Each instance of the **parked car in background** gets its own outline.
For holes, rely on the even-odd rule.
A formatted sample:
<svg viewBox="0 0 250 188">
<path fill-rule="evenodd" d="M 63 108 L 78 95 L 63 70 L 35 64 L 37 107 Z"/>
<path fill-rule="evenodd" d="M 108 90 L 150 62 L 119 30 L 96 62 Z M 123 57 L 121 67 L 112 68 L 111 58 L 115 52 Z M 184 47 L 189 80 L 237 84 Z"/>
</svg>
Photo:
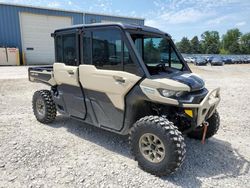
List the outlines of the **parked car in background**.
<svg viewBox="0 0 250 188">
<path fill-rule="evenodd" d="M 230 59 L 232 59 L 232 64 L 238 64 L 238 59 L 234 57 Z"/>
<path fill-rule="evenodd" d="M 190 63 L 190 57 L 184 57 L 184 60 L 188 63 Z"/>
<path fill-rule="evenodd" d="M 226 63 L 224 63 L 222 58 L 220 57 L 216 57 L 212 58 L 212 59 L 210 63 L 212 66 L 217 66 L 215 65 L 219 66 L 222 66 Z"/>
<path fill-rule="evenodd" d="M 250 64 L 250 55 L 239 55 L 231 54 L 227 55 L 217 54 L 184 54 L 183 56 L 185 60 L 187 63 L 191 63 L 199 65 L 205 65 L 206 63 L 202 60 L 205 59 L 207 63 L 210 63 L 211 65 L 215 65 L 236 64 Z M 200 58 L 202 59 L 199 59 Z"/>
<path fill-rule="evenodd" d="M 250 61 L 250 57 L 247 58 L 247 62 L 249 65 Z"/>
<path fill-rule="evenodd" d="M 250 58 L 245 57 L 242 59 L 244 64 L 246 64 L 250 63 Z"/>
<path fill-rule="evenodd" d="M 205 58 L 201 57 L 196 57 L 194 63 L 195 65 L 200 66 L 206 66 L 208 62 L 207 61 Z"/>
<path fill-rule="evenodd" d="M 206 57 L 206 59 L 207 63 L 211 63 L 211 62 L 213 58 L 213 56 L 210 56 Z"/>
<path fill-rule="evenodd" d="M 233 64 L 233 62 L 232 58 L 223 58 L 223 60 L 221 60 L 225 63 L 223 64 Z"/>
<path fill-rule="evenodd" d="M 193 57 L 185 57 L 184 60 L 188 63 L 194 63 L 195 62 L 195 58 Z"/>
</svg>

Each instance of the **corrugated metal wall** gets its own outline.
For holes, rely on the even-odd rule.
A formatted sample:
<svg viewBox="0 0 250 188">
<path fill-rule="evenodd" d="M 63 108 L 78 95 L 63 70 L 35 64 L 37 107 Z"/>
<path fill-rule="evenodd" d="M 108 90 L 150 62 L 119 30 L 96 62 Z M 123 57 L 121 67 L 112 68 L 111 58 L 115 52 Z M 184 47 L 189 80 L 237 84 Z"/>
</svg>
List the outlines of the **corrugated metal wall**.
<svg viewBox="0 0 250 188">
<path fill-rule="evenodd" d="M 144 25 L 144 19 L 127 18 L 123 17 L 112 16 L 104 15 L 100 15 L 88 13 L 84 13 L 84 17 L 85 23 L 89 24 L 92 23 L 109 22 L 119 22 L 131 24 Z"/>
<path fill-rule="evenodd" d="M 21 5 L 14 5 L 2 3 L 0 1 L 0 46 L 11 47 L 16 47 L 20 49 L 22 55 L 22 47 L 21 36 L 20 25 L 19 14 L 22 12 L 47 15 L 56 16 L 64 16 L 71 17 L 73 21 L 73 24 L 94 23 L 105 22 L 118 22 L 129 23 L 133 24 L 144 25 L 144 20 L 140 19 L 121 17 L 112 16 L 106 15 L 101 15 L 88 13 L 74 12 L 59 10 L 55 10 L 36 7 L 28 7 Z"/>
<path fill-rule="evenodd" d="M 75 13 L 60 11 L 52 10 L 40 9 L 36 8 L 26 7 L 11 5 L 0 4 L 0 46 L 17 47 L 18 47 L 22 53 L 22 51 L 21 36 L 19 18 L 19 12 L 26 12 L 30 13 L 41 14 L 57 16 L 65 16 L 72 17 L 73 19 L 73 24 L 79 24 L 83 23 L 83 14 L 81 13 Z"/>
</svg>

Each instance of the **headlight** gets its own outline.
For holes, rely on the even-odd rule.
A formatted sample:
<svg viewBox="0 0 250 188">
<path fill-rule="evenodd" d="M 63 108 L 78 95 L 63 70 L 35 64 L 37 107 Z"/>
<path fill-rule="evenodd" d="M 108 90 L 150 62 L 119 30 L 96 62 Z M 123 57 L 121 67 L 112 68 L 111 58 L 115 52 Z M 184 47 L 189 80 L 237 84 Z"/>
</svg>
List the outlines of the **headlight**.
<svg viewBox="0 0 250 188">
<path fill-rule="evenodd" d="M 161 93 L 164 97 L 168 97 L 173 96 L 176 94 L 176 91 L 169 90 L 165 89 L 163 89 L 162 88 Z"/>
<path fill-rule="evenodd" d="M 185 91 L 176 91 L 165 89 L 158 89 L 161 95 L 165 97 L 179 97 L 185 94 Z"/>
</svg>

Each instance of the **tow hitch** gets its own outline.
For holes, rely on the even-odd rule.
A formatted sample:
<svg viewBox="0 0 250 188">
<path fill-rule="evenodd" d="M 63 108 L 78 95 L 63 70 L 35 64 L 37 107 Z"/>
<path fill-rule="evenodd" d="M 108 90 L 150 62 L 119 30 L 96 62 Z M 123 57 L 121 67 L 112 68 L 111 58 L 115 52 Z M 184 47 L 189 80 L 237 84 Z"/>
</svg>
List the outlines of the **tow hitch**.
<svg viewBox="0 0 250 188">
<path fill-rule="evenodd" d="M 202 123 L 204 127 L 203 132 L 202 140 L 202 144 L 205 144 L 205 140 L 207 131 L 207 126 L 208 128 L 209 124 L 207 121 L 205 121 Z"/>
</svg>

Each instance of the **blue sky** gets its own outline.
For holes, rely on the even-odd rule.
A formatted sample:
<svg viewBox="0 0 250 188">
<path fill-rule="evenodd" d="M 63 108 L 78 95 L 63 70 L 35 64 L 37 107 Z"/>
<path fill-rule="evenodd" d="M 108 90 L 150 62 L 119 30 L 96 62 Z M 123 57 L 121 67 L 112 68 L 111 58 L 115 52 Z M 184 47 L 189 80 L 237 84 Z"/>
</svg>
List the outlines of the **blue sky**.
<svg viewBox="0 0 250 188">
<path fill-rule="evenodd" d="M 109 14 L 134 17 L 140 17 L 145 18 L 145 24 L 156 27 L 170 34 L 175 41 L 179 41 L 183 36 L 190 38 L 197 34 L 200 39 L 201 33 L 207 30 L 217 30 L 222 35 L 229 29 L 238 27 L 242 33 L 250 32 L 250 0 L 78 0 L 49 0 L 0 0 L 2 2 L 21 4 L 54 8 L 66 9 Z"/>
</svg>

